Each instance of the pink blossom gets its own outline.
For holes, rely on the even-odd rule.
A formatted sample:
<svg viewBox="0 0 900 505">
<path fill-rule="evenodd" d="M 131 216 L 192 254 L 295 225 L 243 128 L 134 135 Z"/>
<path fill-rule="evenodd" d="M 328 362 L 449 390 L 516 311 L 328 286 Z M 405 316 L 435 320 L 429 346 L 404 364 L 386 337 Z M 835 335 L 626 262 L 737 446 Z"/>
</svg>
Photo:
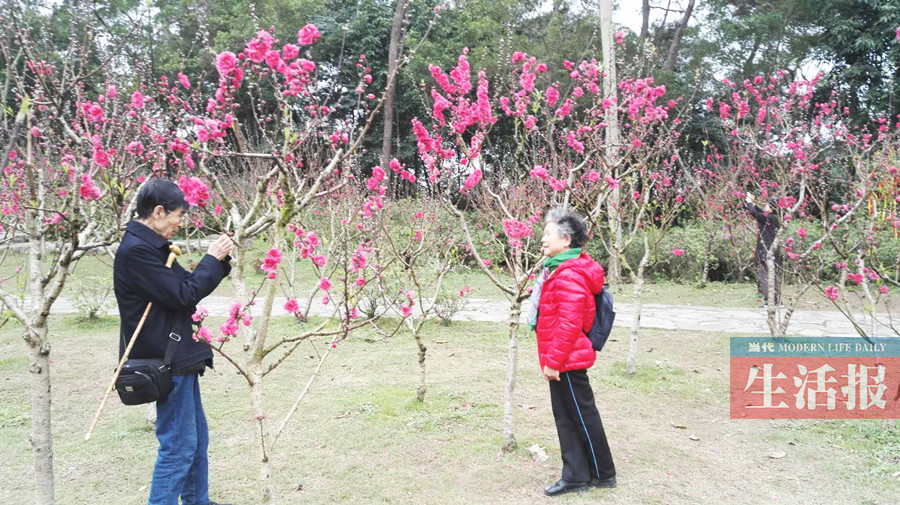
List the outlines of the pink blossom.
<svg viewBox="0 0 900 505">
<path fill-rule="evenodd" d="M 587 177 L 590 182 L 594 182 L 598 181 L 600 177 L 599 173 L 595 171 L 592 171 L 588 173 Z"/>
<path fill-rule="evenodd" d="M 324 267 L 327 263 L 327 259 L 325 256 L 321 255 L 315 255 L 317 256 L 312 256 L 311 259 L 316 266 L 321 267 L 319 268 Z"/>
<path fill-rule="evenodd" d="M 282 259 L 282 254 L 280 250 L 276 248 L 271 248 L 267 253 L 267 255 L 264 259 L 262 264 L 261 269 L 271 274 L 275 272 Z"/>
<path fill-rule="evenodd" d="M 570 99 L 566 99 L 562 106 L 561 106 L 554 112 L 557 117 L 563 118 L 567 116 L 571 113 L 572 107 L 572 102 Z"/>
<path fill-rule="evenodd" d="M 551 86 L 547 88 L 546 95 L 546 99 L 549 106 L 552 107 L 556 104 L 559 98 L 559 92 L 556 88 Z"/>
<path fill-rule="evenodd" d="M 360 287 L 364 286 L 366 282 L 364 278 L 362 277 L 358 277 L 355 282 L 356 286 Z"/>
<path fill-rule="evenodd" d="M 839 295 L 839 291 L 837 287 L 833 286 L 828 286 L 825 290 L 826 295 L 831 301 L 835 301 L 838 299 Z"/>
<path fill-rule="evenodd" d="M 519 83 L 523 90 L 529 93 L 534 92 L 534 83 L 536 78 L 536 74 L 526 71 L 520 76 Z"/>
<path fill-rule="evenodd" d="M 328 305 L 330 301 L 330 300 L 327 294 L 322 296 L 321 303 L 324 305 Z"/>
<path fill-rule="evenodd" d="M 201 322 L 208 317 L 208 310 L 202 306 L 198 306 L 196 310 L 192 316 L 192 320 L 195 322 Z"/>
<path fill-rule="evenodd" d="M 535 178 L 540 178 L 538 179 L 546 180 L 548 176 L 547 171 L 543 167 L 539 166 L 535 166 L 533 170 L 530 171 L 530 175 Z"/>
<path fill-rule="evenodd" d="M 605 179 L 611 189 L 615 189 L 619 186 L 619 182 L 617 180 L 610 176 L 606 176 Z"/>
<path fill-rule="evenodd" d="M 95 149 L 93 156 L 93 161 L 98 165 L 102 167 L 107 167 L 110 162 L 109 158 L 108 153 L 100 149 Z"/>
<path fill-rule="evenodd" d="M 450 76 L 458 87 L 460 95 L 468 94 L 472 87 L 470 79 L 470 67 L 466 56 L 464 54 L 459 56 L 458 61 L 458 65 L 450 71 Z"/>
<path fill-rule="evenodd" d="M 291 44 L 285 44 L 282 49 L 282 55 L 284 59 L 289 60 L 296 58 L 299 54 L 299 47 L 295 45 Z"/>
<path fill-rule="evenodd" d="M 299 311 L 299 304 L 295 298 L 289 298 L 284 306 L 284 311 L 291 313 L 295 313 Z"/>
<path fill-rule="evenodd" d="M 273 38 L 269 32 L 261 29 L 257 34 L 248 44 L 245 53 L 250 60 L 256 63 L 260 63 L 264 61 L 268 52 L 270 51 L 274 41 Z"/>
<path fill-rule="evenodd" d="M 216 55 L 216 67 L 219 73 L 224 76 L 234 71 L 237 65 L 237 56 L 232 52 L 228 51 L 224 51 Z"/>
<path fill-rule="evenodd" d="M 671 250 L 671 252 L 674 256 L 679 257 L 683 256 L 685 253 L 684 249 L 674 248 Z"/>
<path fill-rule="evenodd" d="M 89 174 L 82 174 L 81 178 L 82 182 L 79 188 L 79 193 L 82 198 L 88 200 L 99 200 L 101 197 L 101 193 L 100 189 L 93 185 L 92 179 Z"/>
<path fill-rule="evenodd" d="M 201 326 L 192 336 L 194 341 L 198 342 L 202 341 L 208 344 L 212 342 L 213 335 L 207 327 Z"/>
<path fill-rule="evenodd" d="M 858 285 L 862 284 L 864 279 L 864 278 L 863 274 L 859 273 L 855 274 L 851 273 L 848 273 L 847 276 L 848 279 Z"/>
<path fill-rule="evenodd" d="M 412 314 L 412 307 L 405 305 L 401 307 L 401 313 L 403 318 L 407 318 L 411 316 Z"/>
<path fill-rule="evenodd" d="M 39 128 L 35 126 L 32 126 L 30 130 L 31 136 L 35 138 L 39 138 L 43 135 L 42 134 Z"/>
<path fill-rule="evenodd" d="M 889 289 L 888 288 L 886 285 L 882 285 L 879 289 L 879 292 L 882 294 L 888 294 Z"/>
<path fill-rule="evenodd" d="M 94 122 L 99 122 L 103 120 L 104 110 L 97 104 L 85 104 L 85 112 L 89 119 Z"/>
<path fill-rule="evenodd" d="M 144 147 L 140 142 L 134 141 L 127 145 L 125 150 L 131 154 L 137 156 L 141 156 L 144 152 Z"/>
<path fill-rule="evenodd" d="M 481 170 L 476 169 L 469 175 L 464 183 L 464 190 L 462 189 L 459 191 L 462 192 L 471 191 L 481 180 L 483 175 Z"/>
<path fill-rule="evenodd" d="M 797 230 L 797 235 L 801 237 L 802 238 L 807 238 L 807 233 L 805 228 L 802 227 Z"/>
<path fill-rule="evenodd" d="M 177 75 L 178 79 L 180 83 L 185 89 L 189 89 L 191 88 L 191 84 L 187 76 L 180 72 Z"/>
<path fill-rule="evenodd" d="M 549 185 L 553 190 L 558 191 L 564 191 L 567 185 L 567 180 L 560 180 L 550 177 L 549 180 Z"/>
<path fill-rule="evenodd" d="M 318 288 L 324 291 L 327 291 L 331 289 L 332 285 L 332 284 L 328 278 L 324 277 L 319 280 Z"/>
<path fill-rule="evenodd" d="M 384 170 L 380 166 L 375 166 L 372 170 L 372 176 L 368 179 L 367 183 L 367 187 L 370 191 L 374 191 L 378 186 L 384 178 L 386 174 Z"/>
<path fill-rule="evenodd" d="M 302 46 L 310 45 L 317 42 L 321 35 L 321 34 L 317 27 L 312 24 L 306 24 L 298 33 L 298 43 Z"/>
<path fill-rule="evenodd" d="M 199 177 L 187 177 L 183 175 L 179 177 L 178 186 L 185 195 L 185 200 L 192 206 L 204 207 L 210 197 L 207 186 Z M 185 157 L 186 160 L 190 157 Z"/>
</svg>

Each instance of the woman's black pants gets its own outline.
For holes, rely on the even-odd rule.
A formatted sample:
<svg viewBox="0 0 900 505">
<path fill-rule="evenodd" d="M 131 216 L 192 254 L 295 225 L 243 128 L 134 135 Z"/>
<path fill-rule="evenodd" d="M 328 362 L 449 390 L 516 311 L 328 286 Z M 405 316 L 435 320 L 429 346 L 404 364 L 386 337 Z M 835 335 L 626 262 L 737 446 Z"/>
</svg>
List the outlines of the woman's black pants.
<svg viewBox="0 0 900 505">
<path fill-rule="evenodd" d="M 561 478 L 567 482 L 580 483 L 588 483 L 592 478 L 607 479 L 615 476 L 615 468 L 599 413 L 595 405 L 593 392 L 589 382 L 586 370 L 573 370 L 560 374 L 560 381 L 549 381 L 552 409 L 557 428 L 563 465 Z"/>
</svg>

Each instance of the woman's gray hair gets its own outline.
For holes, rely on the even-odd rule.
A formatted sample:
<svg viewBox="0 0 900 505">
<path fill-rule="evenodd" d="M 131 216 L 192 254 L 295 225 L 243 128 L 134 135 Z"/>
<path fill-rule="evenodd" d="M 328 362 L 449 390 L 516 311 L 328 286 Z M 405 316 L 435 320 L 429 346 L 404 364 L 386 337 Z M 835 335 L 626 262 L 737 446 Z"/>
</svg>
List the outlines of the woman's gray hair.
<svg viewBox="0 0 900 505">
<path fill-rule="evenodd" d="M 558 231 L 559 237 L 569 237 L 571 241 L 569 245 L 573 248 L 579 248 L 583 246 L 587 239 L 587 228 L 583 218 L 577 214 L 564 208 L 557 208 L 549 211 L 546 216 L 545 223 L 556 223 Z"/>
</svg>

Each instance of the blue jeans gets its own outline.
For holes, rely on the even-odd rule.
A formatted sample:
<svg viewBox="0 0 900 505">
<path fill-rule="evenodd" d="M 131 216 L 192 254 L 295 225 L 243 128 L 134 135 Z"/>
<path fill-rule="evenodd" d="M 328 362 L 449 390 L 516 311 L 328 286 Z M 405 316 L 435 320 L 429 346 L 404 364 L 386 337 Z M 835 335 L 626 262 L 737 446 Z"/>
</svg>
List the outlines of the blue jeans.
<svg viewBox="0 0 900 505">
<path fill-rule="evenodd" d="M 208 505 L 210 501 L 208 494 L 208 427 L 201 401 L 198 377 L 197 373 L 173 377 L 174 388 L 164 401 L 157 403 L 156 435 L 160 444 L 154 470 L 148 505 L 178 505 L 178 499 L 181 495 L 182 505 Z"/>
</svg>

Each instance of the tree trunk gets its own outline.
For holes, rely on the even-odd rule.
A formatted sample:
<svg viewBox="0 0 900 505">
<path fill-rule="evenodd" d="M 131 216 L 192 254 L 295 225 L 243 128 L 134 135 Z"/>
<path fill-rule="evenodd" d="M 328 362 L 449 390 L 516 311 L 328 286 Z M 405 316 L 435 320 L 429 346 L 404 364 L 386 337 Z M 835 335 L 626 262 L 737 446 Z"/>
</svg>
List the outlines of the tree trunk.
<svg viewBox="0 0 900 505">
<path fill-rule="evenodd" d="M 272 503 L 272 491 L 269 484 L 270 473 L 268 448 L 269 446 L 269 437 L 267 425 L 267 420 L 263 405 L 263 395 L 262 374 L 257 370 L 250 374 L 250 388 L 251 404 L 253 412 L 258 424 L 259 435 L 258 438 L 260 445 L 260 464 L 258 478 L 259 492 L 258 499 L 260 505 L 268 505 Z"/>
<path fill-rule="evenodd" d="M 612 23 L 612 0 L 601 0 L 600 4 L 601 26 L 601 39 L 604 75 L 603 80 L 604 99 L 612 99 L 616 97 L 617 91 L 617 83 L 615 57 L 614 31 Z M 607 276 L 611 285 L 618 287 L 621 282 L 621 263 L 618 256 L 622 253 L 622 227 L 621 216 L 618 210 L 621 196 L 619 189 L 615 188 L 611 192 L 607 200 L 607 214 L 611 238 L 614 245 L 610 249 L 610 257 L 607 269 Z M 620 142 L 620 135 L 617 112 L 617 107 L 608 107 L 605 113 L 605 121 L 607 125 L 605 133 L 607 163 L 612 169 L 611 176 L 617 180 Z"/>
<path fill-rule="evenodd" d="M 29 371 L 31 375 L 31 414 L 32 418 L 30 440 L 32 446 L 34 466 L 35 503 L 39 505 L 51 505 L 55 504 L 53 460 L 51 420 L 51 385 L 49 361 L 50 345 L 46 341 L 46 327 L 36 329 L 42 335 L 38 337 L 33 335 L 27 338 L 28 342 Z"/>
<path fill-rule="evenodd" d="M 640 35 L 641 47 L 643 47 L 643 44 L 649 36 L 649 28 L 650 6 L 650 0 L 642 0 L 642 11 L 641 9 L 642 19 L 641 30 Z"/>
<path fill-rule="evenodd" d="M 776 238 L 772 245 L 768 250 L 766 255 L 767 275 L 767 291 L 765 295 L 765 299 L 767 306 L 767 321 L 770 329 L 770 333 L 776 341 L 782 341 L 784 337 L 784 333 L 780 324 L 775 301 L 775 269 L 776 267 L 775 256 L 780 241 Z"/>
<path fill-rule="evenodd" d="M 425 364 L 427 348 L 423 342 L 419 331 L 415 331 L 415 340 L 418 347 L 418 360 L 420 372 L 419 377 L 419 382 L 416 393 L 417 398 L 420 402 L 424 402 L 425 394 L 427 389 L 426 384 L 426 368 Z"/>
<path fill-rule="evenodd" d="M 704 262 L 702 270 L 701 275 L 699 286 L 701 287 L 705 287 L 708 281 L 709 268 L 711 259 L 713 238 L 713 233 L 708 230 L 707 235 L 706 245 L 704 255 Z"/>
<path fill-rule="evenodd" d="M 687 26 L 690 20 L 694 6 L 696 0 L 689 0 L 683 16 L 681 20 L 676 27 L 673 39 L 670 45 L 666 61 L 664 65 L 663 69 L 669 71 L 674 71 L 676 60 L 684 30 Z"/>
<path fill-rule="evenodd" d="M 392 25 L 389 47 L 386 90 L 386 94 L 383 106 L 383 118 L 384 122 L 382 140 L 381 166 L 387 170 L 391 156 L 391 146 L 394 118 L 394 100 L 396 92 L 398 61 L 399 55 L 402 50 L 401 43 L 403 32 L 403 23 L 411 0 L 397 0 Z"/>
<path fill-rule="evenodd" d="M 516 377 L 517 361 L 517 344 L 519 321 L 521 313 L 521 302 L 517 297 L 511 302 L 509 316 L 508 358 L 507 375 L 505 394 L 503 422 L 504 436 L 502 448 L 503 452 L 510 452 L 514 450 L 516 446 L 514 430 L 514 405 L 513 401 Z"/>
<path fill-rule="evenodd" d="M 645 245 L 644 254 L 638 266 L 637 270 L 632 277 L 634 310 L 630 332 L 630 345 L 626 371 L 627 375 L 634 375 L 636 372 L 636 359 L 638 351 L 638 342 L 643 301 L 643 294 L 642 290 L 644 282 L 643 274 L 646 266 L 649 262 L 649 245 L 645 236 Z"/>
</svg>

